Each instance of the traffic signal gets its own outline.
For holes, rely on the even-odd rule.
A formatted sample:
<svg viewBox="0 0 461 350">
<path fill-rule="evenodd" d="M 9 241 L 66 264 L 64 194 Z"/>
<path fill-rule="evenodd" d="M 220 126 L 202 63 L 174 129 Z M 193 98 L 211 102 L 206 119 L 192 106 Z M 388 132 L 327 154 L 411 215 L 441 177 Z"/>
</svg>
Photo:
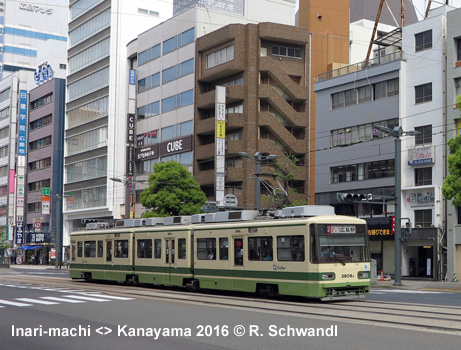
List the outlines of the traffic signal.
<svg viewBox="0 0 461 350">
<path fill-rule="evenodd" d="M 362 201 L 366 199 L 366 195 L 364 194 L 346 193 L 337 193 L 337 200 L 340 201 L 349 202 Z"/>
</svg>

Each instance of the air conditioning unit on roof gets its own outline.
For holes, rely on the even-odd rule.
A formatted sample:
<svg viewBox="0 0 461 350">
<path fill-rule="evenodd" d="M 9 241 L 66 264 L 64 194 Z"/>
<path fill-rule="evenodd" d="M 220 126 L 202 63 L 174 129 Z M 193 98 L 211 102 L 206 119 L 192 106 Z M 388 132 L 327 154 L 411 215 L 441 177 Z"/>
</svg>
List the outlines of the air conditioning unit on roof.
<svg viewBox="0 0 461 350">
<path fill-rule="evenodd" d="M 334 207 L 325 205 L 307 205 L 305 206 L 288 207 L 282 209 L 282 217 L 308 217 L 326 215 L 335 215 Z"/>
</svg>

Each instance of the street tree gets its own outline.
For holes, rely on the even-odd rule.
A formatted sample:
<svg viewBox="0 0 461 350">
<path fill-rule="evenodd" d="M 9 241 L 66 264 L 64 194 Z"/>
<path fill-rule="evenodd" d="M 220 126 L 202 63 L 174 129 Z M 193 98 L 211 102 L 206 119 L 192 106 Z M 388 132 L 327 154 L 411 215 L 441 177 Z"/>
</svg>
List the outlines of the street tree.
<svg viewBox="0 0 461 350">
<path fill-rule="evenodd" d="M 449 149 L 448 164 L 448 168 L 449 174 L 446 178 L 443 184 L 442 188 L 442 192 L 444 197 L 449 200 L 453 200 L 453 205 L 457 206 L 461 206 L 461 136 L 458 136 L 453 139 L 447 141 Z M 458 108 L 461 110 L 461 96 L 458 96 L 457 101 Z"/>
<path fill-rule="evenodd" d="M 160 217 L 197 214 L 201 212 L 201 208 L 206 202 L 206 197 L 204 193 L 189 171 L 182 165 L 174 161 L 169 161 L 165 163 L 155 163 L 153 170 L 149 177 L 149 185 L 141 194 L 141 205 L 150 210 L 143 214 L 143 218 L 150 217 Z"/>
</svg>

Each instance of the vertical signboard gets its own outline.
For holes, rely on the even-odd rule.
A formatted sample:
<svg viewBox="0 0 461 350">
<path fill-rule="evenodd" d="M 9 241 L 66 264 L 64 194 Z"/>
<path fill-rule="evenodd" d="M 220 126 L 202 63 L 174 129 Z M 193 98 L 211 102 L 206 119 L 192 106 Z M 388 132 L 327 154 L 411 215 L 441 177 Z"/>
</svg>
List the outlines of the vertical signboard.
<svg viewBox="0 0 461 350">
<path fill-rule="evenodd" d="M 134 176 L 135 142 L 135 114 L 127 114 L 127 123 L 126 156 L 126 176 Z"/>
<path fill-rule="evenodd" d="M 18 155 L 26 156 L 27 129 L 27 114 L 28 110 L 27 105 L 27 90 L 20 90 L 19 109 L 19 115 L 18 138 Z"/>
<path fill-rule="evenodd" d="M 225 137 L 226 105 L 226 88 L 222 86 L 216 86 L 215 95 L 215 106 L 216 122 L 215 129 L 216 131 L 215 135 L 216 153 L 215 157 L 216 181 L 216 201 L 221 205 L 223 204 L 225 193 Z"/>
<path fill-rule="evenodd" d="M 17 153 L 18 155 L 16 167 L 17 184 L 16 189 L 16 235 L 15 244 L 20 245 L 25 243 L 24 236 L 24 216 L 25 180 L 24 176 L 25 170 L 25 159 L 27 148 L 27 126 L 28 104 L 28 94 L 27 90 L 19 90 L 19 108 L 17 148 Z"/>
<path fill-rule="evenodd" d="M 48 196 L 42 196 L 42 214 L 47 215 L 51 214 L 50 213 L 50 208 L 51 198 Z"/>
</svg>

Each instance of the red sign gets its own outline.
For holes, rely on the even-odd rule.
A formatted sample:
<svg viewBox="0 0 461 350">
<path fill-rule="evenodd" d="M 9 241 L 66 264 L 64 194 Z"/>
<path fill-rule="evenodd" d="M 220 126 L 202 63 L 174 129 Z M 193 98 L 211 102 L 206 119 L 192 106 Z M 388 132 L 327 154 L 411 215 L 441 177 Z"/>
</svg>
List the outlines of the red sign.
<svg viewBox="0 0 461 350">
<path fill-rule="evenodd" d="M 35 222 L 33 226 L 34 226 L 35 229 L 41 229 L 42 227 L 42 223 L 40 222 Z"/>
<path fill-rule="evenodd" d="M 391 218 L 392 230 L 392 234 L 395 234 L 395 230 L 396 226 L 395 221 L 395 216 L 392 216 Z"/>
</svg>

